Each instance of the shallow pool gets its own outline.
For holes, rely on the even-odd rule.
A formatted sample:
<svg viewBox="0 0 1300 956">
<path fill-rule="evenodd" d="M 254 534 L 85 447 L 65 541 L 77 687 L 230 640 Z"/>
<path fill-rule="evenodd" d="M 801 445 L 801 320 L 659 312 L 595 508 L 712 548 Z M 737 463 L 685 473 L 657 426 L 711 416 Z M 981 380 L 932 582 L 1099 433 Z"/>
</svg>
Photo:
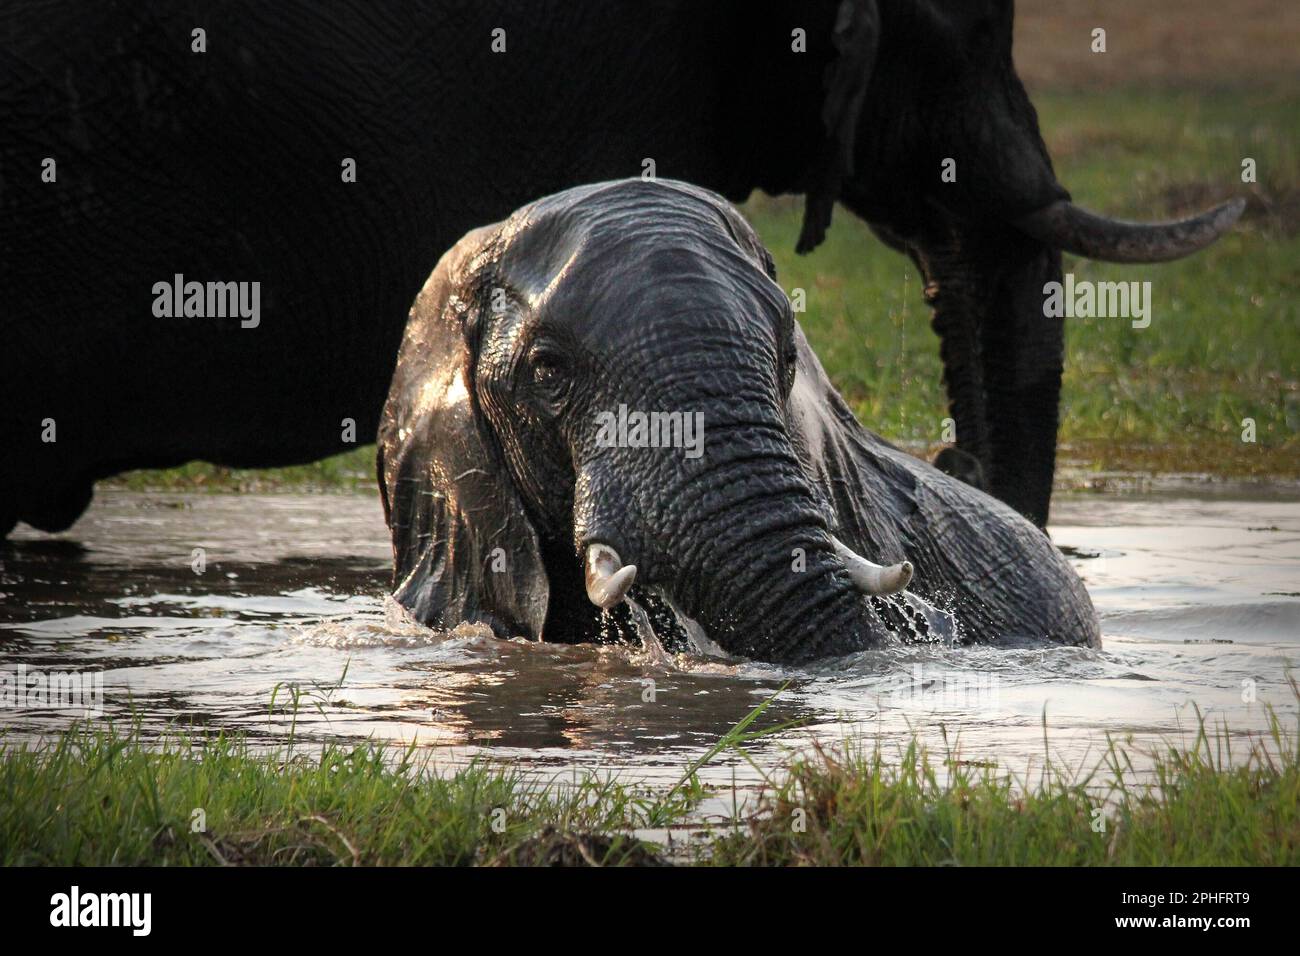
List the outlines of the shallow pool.
<svg viewBox="0 0 1300 956">
<path fill-rule="evenodd" d="M 1086 581 L 1103 623 L 1103 650 L 910 647 L 865 652 L 802 670 L 697 658 L 663 659 L 633 648 L 547 645 L 496 640 L 476 632 L 441 634 L 409 623 L 386 597 L 389 543 L 376 496 L 177 494 L 100 491 L 90 512 L 69 532 L 52 538 L 22 527 L 0 549 L 0 666 L 5 672 L 102 674 L 101 720 L 137 718 L 149 732 L 169 726 L 237 729 L 278 742 L 293 728 L 299 740 L 345 737 L 416 741 L 448 768 L 483 754 L 550 776 L 575 768 L 630 773 L 648 783 L 669 783 L 753 707 L 790 680 L 764 716 L 764 723 L 801 722 L 747 748 L 760 768 L 776 763 L 791 748 L 870 733 L 891 747 L 918 732 L 939 750 L 959 742 L 962 757 L 1034 774 L 1046 755 L 1073 767 L 1099 758 L 1109 734 L 1144 742 L 1183 737 L 1197 725 L 1196 709 L 1240 735 L 1266 730 L 1269 705 L 1292 727 L 1297 706 L 1287 673 L 1300 657 L 1300 496 L 1290 487 L 1276 490 L 1061 495 L 1050 532 Z M 64 727 L 86 712 L 45 703 L 0 709 L 0 723 L 10 743 Z M 723 753 L 704 772 L 705 781 L 747 789 L 761 774 L 735 753 Z M 296 719 L 282 708 L 295 685 L 299 693 Z"/>
</svg>

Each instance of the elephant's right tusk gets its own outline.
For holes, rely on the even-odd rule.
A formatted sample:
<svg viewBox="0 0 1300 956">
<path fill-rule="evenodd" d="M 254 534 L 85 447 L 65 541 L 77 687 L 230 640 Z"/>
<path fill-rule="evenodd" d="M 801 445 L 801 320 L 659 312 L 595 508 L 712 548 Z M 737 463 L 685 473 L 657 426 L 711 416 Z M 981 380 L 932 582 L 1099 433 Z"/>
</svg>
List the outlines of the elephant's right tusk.
<svg viewBox="0 0 1300 956">
<path fill-rule="evenodd" d="M 883 595 L 895 593 L 905 589 L 912 579 L 913 567 L 908 560 L 888 567 L 875 564 L 858 555 L 837 538 L 830 536 L 836 553 L 845 564 L 851 580 L 858 589 L 867 595 Z"/>
<path fill-rule="evenodd" d="M 613 548 L 603 544 L 593 543 L 588 546 L 585 559 L 585 580 L 587 596 L 592 603 L 603 610 L 608 610 L 622 601 L 635 580 L 637 569 L 635 565 L 623 565 L 619 556 Z"/>
</svg>

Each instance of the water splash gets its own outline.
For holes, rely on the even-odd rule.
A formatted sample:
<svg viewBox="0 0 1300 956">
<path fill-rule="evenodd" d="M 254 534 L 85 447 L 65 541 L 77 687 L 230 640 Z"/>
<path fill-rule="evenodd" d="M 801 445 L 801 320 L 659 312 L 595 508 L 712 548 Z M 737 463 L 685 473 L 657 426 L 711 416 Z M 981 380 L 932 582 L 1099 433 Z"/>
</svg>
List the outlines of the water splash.
<svg viewBox="0 0 1300 956">
<path fill-rule="evenodd" d="M 485 624 L 460 623 L 448 630 L 431 628 L 416 621 L 406 608 L 389 595 L 383 598 L 382 617 L 373 613 L 357 612 L 349 616 L 296 626 L 295 640 L 302 644 L 336 649 L 436 647 L 450 641 L 495 640 L 492 630 Z"/>
</svg>

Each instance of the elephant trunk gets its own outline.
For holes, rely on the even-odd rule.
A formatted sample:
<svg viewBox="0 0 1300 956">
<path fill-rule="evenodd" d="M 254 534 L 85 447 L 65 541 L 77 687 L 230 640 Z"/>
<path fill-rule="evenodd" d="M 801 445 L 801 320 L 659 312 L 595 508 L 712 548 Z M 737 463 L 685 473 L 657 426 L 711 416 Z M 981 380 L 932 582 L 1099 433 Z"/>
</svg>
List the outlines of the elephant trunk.
<svg viewBox="0 0 1300 956">
<path fill-rule="evenodd" d="M 1091 259 L 1123 263 L 1154 263 L 1170 261 L 1187 256 L 1208 246 L 1230 230 L 1245 209 L 1245 200 L 1233 199 L 1187 219 L 1161 223 L 1133 223 L 1097 215 L 1064 200 L 1057 201 L 1014 220 L 1014 225 L 1023 232 L 1050 246 Z"/>
<path fill-rule="evenodd" d="M 783 436 L 784 450 L 756 457 L 753 448 L 732 447 L 719 452 L 720 460 L 686 486 L 678 500 L 679 526 L 663 539 L 670 544 L 668 553 L 658 556 L 660 578 L 682 607 L 728 651 L 754 659 L 791 662 L 847 652 L 871 645 L 883 636 L 883 626 L 829 535 L 808 483 Z"/>
</svg>

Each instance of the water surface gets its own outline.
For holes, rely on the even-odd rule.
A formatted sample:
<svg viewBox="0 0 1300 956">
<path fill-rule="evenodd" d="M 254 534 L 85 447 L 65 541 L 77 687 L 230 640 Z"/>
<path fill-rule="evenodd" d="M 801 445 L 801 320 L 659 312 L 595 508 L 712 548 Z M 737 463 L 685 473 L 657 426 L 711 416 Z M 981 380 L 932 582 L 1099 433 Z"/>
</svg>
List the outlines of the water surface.
<svg viewBox="0 0 1300 956">
<path fill-rule="evenodd" d="M 749 746 L 759 766 L 775 764 L 791 749 L 868 733 L 893 746 L 918 731 L 937 747 L 959 739 L 962 757 L 1034 774 L 1044 758 L 1044 717 L 1051 756 L 1072 766 L 1097 758 L 1109 734 L 1142 742 L 1184 738 L 1200 711 L 1240 735 L 1265 730 L 1269 703 L 1292 725 L 1296 706 L 1286 675 L 1300 655 L 1300 499 L 1290 488 L 1270 494 L 1191 493 L 1061 495 L 1054 505 L 1052 534 L 1086 582 L 1103 622 L 1104 649 L 891 648 L 794 669 L 689 656 L 665 660 L 636 648 L 550 645 L 498 640 L 467 627 L 447 635 L 414 625 L 386 597 L 390 546 L 374 495 L 184 494 L 101 491 L 88 514 L 69 532 L 51 537 L 22 526 L 0 549 L 0 669 L 103 673 L 103 721 L 136 715 L 149 732 L 172 726 L 238 729 L 271 742 L 285 739 L 290 717 L 269 710 L 274 688 L 294 685 L 302 692 L 295 731 L 299 739 L 368 738 L 418 743 L 448 769 L 481 754 L 551 777 L 574 768 L 620 772 L 650 783 L 669 783 L 757 703 L 792 681 L 767 712 L 773 723 L 797 719 L 802 725 Z M 80 710 L 32 706 L 0 709 L 0 724 L 9 742 L 49 733 L 84 715 Z M 751 786 L 760 773 L 734 754 L 725 754 L 703 774 L 713 784 Z"/>
</svg>

